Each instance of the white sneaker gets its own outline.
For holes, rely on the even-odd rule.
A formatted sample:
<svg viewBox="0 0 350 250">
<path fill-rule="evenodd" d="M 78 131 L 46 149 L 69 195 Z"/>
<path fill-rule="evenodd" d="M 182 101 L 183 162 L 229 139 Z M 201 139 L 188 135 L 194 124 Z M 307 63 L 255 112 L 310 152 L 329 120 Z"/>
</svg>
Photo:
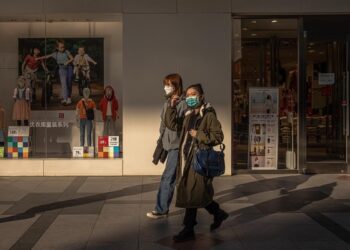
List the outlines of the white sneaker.
<svg viewBox="0 0 350 250">
<path fill-rule="evenodd" d="M 67 104 L 68 105 L 72 103 L 71 98 L 68 98 L 66 102 Z"/>
<path fill-rule="evenodd" d="M 61 102 L 61 104 L 65 105 L 66 103 L 66 99 L 62 99 Z"/>
<path fill-rule="evenodd" d="M 145 215 L 149 218 L 154 219 L 159 219 L 164 218 L 168 216 L 168 213 L 162 214 L 155 211 L 151 211 L 153 212 L 149 212 Z"/>
</svg>

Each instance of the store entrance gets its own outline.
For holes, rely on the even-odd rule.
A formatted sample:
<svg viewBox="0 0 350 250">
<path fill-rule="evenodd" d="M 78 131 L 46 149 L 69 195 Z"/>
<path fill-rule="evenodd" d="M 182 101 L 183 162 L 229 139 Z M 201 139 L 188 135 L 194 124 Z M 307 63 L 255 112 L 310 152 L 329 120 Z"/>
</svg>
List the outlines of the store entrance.
<svg viewBox="0 0 350 250">
<path fill-rule="evenodd" d="M 298 81 L 298 36 L 299 18 L 244 18 L 238 17 L 233 19 L 232 92 L 232 118 L 233 149 L 232 153 L 233 159 L 233 173 L 261 172 L 282 173 L 297 172 L 296 160 L 298 109 L 297 101 Z"/>
<path fill-rule="evenodd" d="M 348 167 L 349 137 L 349 39 L 350 30 L 347 31 L 343 24 L 348 22 L 349 17 L 304 17 L 305 55 L 305 75 L 301 76 L 306 80 L 304 88 L 306 90 L 303 95 L 305 99 L 303 116 L 305 132 L 306 162 L 306 168 L 307 172 L 320 173 L 338 173 L 347 172 Z"/>
</svg>

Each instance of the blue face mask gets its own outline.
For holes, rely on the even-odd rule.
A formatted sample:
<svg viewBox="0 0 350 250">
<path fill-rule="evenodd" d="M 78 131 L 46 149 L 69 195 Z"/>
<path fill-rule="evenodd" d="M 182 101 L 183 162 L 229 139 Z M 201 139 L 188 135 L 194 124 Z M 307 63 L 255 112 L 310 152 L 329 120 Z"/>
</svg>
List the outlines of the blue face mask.
<svg viewBox="0 0 350 250">
<path fill-rule="evenodd" d="M 200 101 L 198 96 L 190 96 L 186 98 L 186 102 L 188 107 L 193 108 L 197 107 L 199 105 Z"/>
</svg>

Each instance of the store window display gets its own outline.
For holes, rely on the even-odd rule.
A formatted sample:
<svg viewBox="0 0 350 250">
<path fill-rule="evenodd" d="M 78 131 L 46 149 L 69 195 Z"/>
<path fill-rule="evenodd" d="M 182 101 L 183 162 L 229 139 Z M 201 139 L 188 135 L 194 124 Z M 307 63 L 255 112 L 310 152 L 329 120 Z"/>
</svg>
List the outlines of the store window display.
<svg viewBox="0 0 350 250">
<path fill-rule="evenodd" d="M 118 97 L 116 90 L 122 89 L 121 77 L 122 69 L 122 23 L 120 19 L 94 22 L 79 21 L 74 17 L 71 22 L 68 17 L 66 21 L 51 20 L 47 22 L 43 21 L 25 22 L 4 21 L 0 22 L 0 28 L 3 32 L 3 41 L 12 53 L 10 57 L 0 55 L 0 60 L 3 66 L 1 75 L 5 79 L 14 79 L 11 83 L 3 84 L 1 88 L 3 95 L 0 99 L 3 109 L 0 108 L 0 157 L 4 151 L 4 158 L 21 158 L 15 154 L 19 150 L 28 151 L 22 158 L 46 159 L 69 158 L 75 158 L 75 148 L 83 148 L 81 156 L 85 158 L 98 158 L 98 152 L 105 158 L 115 159 L 122 156 L 122 139 L 119 146 L 119 136 L 122 136 L 122 126 L 121 101 Z M 99 136 L 108 140 L 102 147 L 98 148 Z M 25 146 L 20 140 L 28 141 Z M 20 143 L 16 148 L 15 143 Z"/>
<path fill-rule="evenodd" d="M 77 121 L 79 125 L 80 131 L 80 146 L 85 146 L 85 135 L 86 133 L 87 140 L 87 144 L 89 147 L 92 146 L 92 136 L 94 124 L 95 116 L 96 105 L 94 101 L 88 97 L 90 97 L 90 89 L 88 88 L 84 88 L 83 91 L 83 96 L 84 96 L 78 103 L 76 107 L 76 111 Z"/>
<path fill-rule="evenodd" d="M 115 92 L 112 86 L 110 86 L 110 85 L 106 87 L 104 91 L 104 95 L 99 104 L 99 107 L 102 114 L 103 123 L 104 123 L 103 131 L 103 135 L 106 136 L 111 136 L 116 135 L 117 132 L 116 127 L 116 121 L 119 117 L 118 113 L 119 105 L 118 101 L 115 95 Z"/>
<path fill-rule="evenodd" d="M 28 126 L 29 124 L 30 115 L 31 111 L 30 103 L 31 97 L 31 93 L 30 88 L 26 86 L 26 79 L 22 76 L 18 78 L 17 87 L 14 89 L 13 98 L 15 102 L 14 103 L 12 117 L 13 120 L 16 121 L 18 126 L 25 125 L 23 126 Z"/>
</svg>

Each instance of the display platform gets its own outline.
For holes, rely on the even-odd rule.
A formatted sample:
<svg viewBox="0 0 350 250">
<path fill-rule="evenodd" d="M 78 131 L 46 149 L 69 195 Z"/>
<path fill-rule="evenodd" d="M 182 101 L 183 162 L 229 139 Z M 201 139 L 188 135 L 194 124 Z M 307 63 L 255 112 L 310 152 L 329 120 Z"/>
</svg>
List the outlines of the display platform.
<svg viewBox="0 0 350 250">
<path fill-rule="evenodd" d="M 123 159 L 119 158 L 117 159 L 22 159 L 0 160 L 0 176 L 123 176 Z"/>
</svg>

